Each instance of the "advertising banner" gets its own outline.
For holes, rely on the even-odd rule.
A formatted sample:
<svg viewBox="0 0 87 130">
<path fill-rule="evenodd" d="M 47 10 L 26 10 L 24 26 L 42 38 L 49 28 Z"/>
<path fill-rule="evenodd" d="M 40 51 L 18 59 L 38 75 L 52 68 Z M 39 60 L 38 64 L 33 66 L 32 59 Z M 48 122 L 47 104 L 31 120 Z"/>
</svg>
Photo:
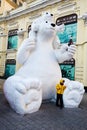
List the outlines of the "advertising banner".
<svg viewBox="0 0 87 130">
<path fill-rule="evenodd" d="M 64 32 L 57 33 L 58 38 L 59 37 L 61 45 L 62 44 L 68 44 L 69 47 L 71 44 L 76 44 L 77 32 L 77 14 L 71 14 L 66 16 L 60 17 L 56 20 L 56 24 L 59 25 L 64 24 L 65 25 L 65 29 Z M 75 76 L 75 59 L 71 59 L 70 61 L 65 61 L 64 63 L 60 64 L 61 69 L 62 73 L 62 77 L 65 77 L 71 80 L 74 80 Z"/>
</svg>

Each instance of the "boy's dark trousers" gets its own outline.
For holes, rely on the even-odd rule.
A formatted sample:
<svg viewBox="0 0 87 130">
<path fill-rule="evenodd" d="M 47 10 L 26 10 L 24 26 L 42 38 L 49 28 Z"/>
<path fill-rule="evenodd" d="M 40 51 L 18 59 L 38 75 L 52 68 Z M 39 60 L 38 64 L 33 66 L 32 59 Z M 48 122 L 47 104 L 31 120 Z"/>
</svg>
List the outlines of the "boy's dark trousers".
<svg viewBox="0 0 87 130">
<path fill-rule="evenodd" d="M 57 92 L 56 104 L 56 106 L 60 106 L 62 109 L 63 105 L 63 95 L 62 94 L 58 94 Z M 58 104 L 59 102 L 60 100 L 60 105 Z"/>
</svg>

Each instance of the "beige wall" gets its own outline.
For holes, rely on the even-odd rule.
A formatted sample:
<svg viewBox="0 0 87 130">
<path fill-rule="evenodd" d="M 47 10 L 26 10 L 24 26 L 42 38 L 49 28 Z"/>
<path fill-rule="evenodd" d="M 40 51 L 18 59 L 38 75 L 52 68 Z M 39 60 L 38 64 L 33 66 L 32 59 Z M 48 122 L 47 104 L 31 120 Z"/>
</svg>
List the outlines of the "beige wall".
<svg viewBox="0 0 87 130">
<path fill-rule="evenodd" d="M 9 11 L 14 8 L 4 0 L 1 1 L 0 14 L 6 13 L 6 11 Z"/>
<path fill-rule="evenodd" d="M 87 40 L 87 26 L 84 22 L 84 20 L 80 17 L 83 16 L 87 11 L 87 7 L 86 9 L 87 1 L 85 0 L 84 1 L 84 2 L 80 0 L 77 1 L 78 7 L 78 22 L 77 37 L 77 42 L 78 46 L 77 44 L 76 59 L 76 66 L 75 75 L 75 79 L 80 81 L 84 83 L 85 86 L 87 86 L 87 75 L 86 77 L 87 73 L 87 60 L 86 56 L 87 50 L 87 42 L 86 44 Z"/>
</svg>

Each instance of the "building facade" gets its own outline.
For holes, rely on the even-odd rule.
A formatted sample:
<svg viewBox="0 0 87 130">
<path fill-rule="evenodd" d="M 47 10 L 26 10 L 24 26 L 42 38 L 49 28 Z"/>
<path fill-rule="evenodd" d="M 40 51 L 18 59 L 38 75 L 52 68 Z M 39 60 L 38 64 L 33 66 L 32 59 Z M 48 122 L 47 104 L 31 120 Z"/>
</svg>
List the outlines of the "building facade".
<svg viewBox="0 0 87 130">
<path fill-rule="evenodd" d="M 67 61 L 60 65 L 63 77 L 66 77 L 72 80 L 74 80 L 74 79 L 83 83 L 86 88 L 87 86 L 87 60 L 86 56 L 87 46 L 87 7 L 87 0 L 81 1 L 83 0 L 49 0 L 27 0 L 25 1 L 21 1 L 22 5 L 21 6 L 17 8 L 16 6 L 10 5 L 9 11 L 5 10 L 0 13 L 0 77 L 2 78 L 6 78 L 12 75 L 19 69 L 20 65 L 17 63 L 16 58 L 17 51 L 20 46 L 21 45 L 23 40 L 28 37 L 28 33 L 30 29 L 30 26 L 34 19 L 38 18 L 44 12 L 50 12 L 54 14 L 55 20 L 57 25 L 59 25 L 63 23 L 65 24 L 65 30 L 63 33 L 59 33 L 57 34 L 60 39 L 62 45 L 64 43 L 68 43 L 73 42 L 71 43 L 76 44 L 77 50 L 75 55 L 74 58 L 69 61 Z"/>
</svg>

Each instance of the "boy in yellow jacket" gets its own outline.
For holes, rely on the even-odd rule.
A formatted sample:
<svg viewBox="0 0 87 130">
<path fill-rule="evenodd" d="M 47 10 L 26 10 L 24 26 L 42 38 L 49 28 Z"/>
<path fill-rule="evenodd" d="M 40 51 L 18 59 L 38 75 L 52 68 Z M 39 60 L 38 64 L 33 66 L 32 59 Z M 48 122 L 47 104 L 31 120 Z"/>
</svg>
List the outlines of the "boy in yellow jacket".
<svg viewBox="0 0 87 130">
<path fill-rule="evenodd" d="M 56 106 L 59 106 L 58 102 L 59 103 L 60 100 L 60 108 L 63 108 L 63 93 L 66 87 L 65 85 L 64 87 L 64 82 L 66 82 L 62 79 L 61 79 L 59 84 L 56 85 L 57 96 L 56 101 Z"/>
</svg>

